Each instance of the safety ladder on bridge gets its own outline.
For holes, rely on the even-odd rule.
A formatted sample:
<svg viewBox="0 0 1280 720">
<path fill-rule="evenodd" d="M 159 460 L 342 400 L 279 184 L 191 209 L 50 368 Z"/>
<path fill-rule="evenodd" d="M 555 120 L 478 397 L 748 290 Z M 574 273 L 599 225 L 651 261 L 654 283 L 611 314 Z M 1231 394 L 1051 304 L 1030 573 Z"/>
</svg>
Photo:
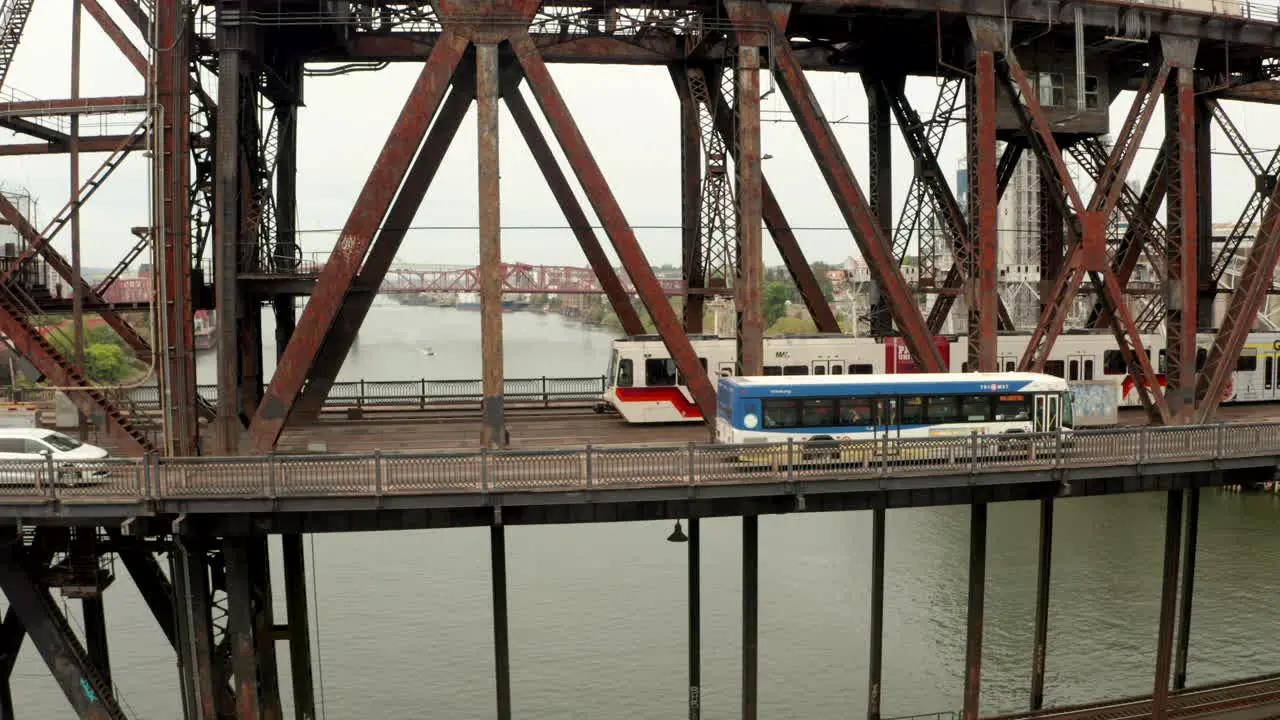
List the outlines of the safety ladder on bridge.
<svg viewBox="0 0 1280 720">
<path fill-rule="evenodd" d="M 123 142 L 116 146 L 111 154 L 79 189 L 76 195 L 67 202 L 41 232 L 40 236 L 48 243 L 69 222 L 77 209 L 83 206 L 120 165 L 139 142 L 144 139 L 150 124 L 149 119 L 144 119 Z"/>
<path fill-rule="evenodd" d="M 34 0 L 8 0 L 0 12 L 0 87 L 2 87 L 13 58 L 25 28 Z"/>
</svg>

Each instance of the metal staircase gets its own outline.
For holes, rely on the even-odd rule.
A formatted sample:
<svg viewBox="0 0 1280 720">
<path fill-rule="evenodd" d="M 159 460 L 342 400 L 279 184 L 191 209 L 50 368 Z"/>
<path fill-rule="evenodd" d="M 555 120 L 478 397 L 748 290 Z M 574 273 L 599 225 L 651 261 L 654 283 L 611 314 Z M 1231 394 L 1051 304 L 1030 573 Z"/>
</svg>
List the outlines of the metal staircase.
<svg viewBox="0 0 1280 720">
<path fill-rule="evenodd" d="M 0 330 L 23 356 L 28 358 L 56 387 L 77 387 L 82 389 L 66 393 L 86 415 L 93 416 L 101 412 L 106 420 L 133 441 L 139 454 L 155 452 L 156 448 L 144 428 L 145 415 L 127 412 L 128 400 L 123 393 L 110 394 L 105 390 L 94 386 L 74 369 L 72 364 L 27 319 L 29 313 L 13 293 L 13 288 L 0 288 Z"/>
<path fill-rule="evenodd" d="M 33 5 L 34 0 L 7 0 L 0 12 L 0 87 L 2 87 L 23 32 Z"/>
</svg>

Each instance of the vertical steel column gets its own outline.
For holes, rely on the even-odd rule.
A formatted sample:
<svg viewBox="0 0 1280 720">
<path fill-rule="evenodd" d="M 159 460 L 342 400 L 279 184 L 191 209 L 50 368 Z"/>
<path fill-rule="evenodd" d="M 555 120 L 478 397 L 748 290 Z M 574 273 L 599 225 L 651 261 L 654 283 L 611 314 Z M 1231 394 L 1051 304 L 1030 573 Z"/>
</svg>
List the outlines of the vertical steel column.
<svg viewBox="0 0 1280 720">
<path fill-rule="evenodd" d="M 72 112 L 69 117 L 69 137 L 68 144 L 70 171 L 69 187 L 72 205 L 70 218 L 72 283 L 70 282 L 72 294 L 73 361 L 76 371 L 87 377 L 85 362 L 85 341 L 83 317 L 84 292 L 78 279 L 82 278 L 80 243 L 81 239 L 80 206 L 80 113 Z M 71 11 L 71 64 L 70 97 L 74 100 L 80 97 L 82 6 L 81 0 L 72 0 Z M 80 441 L 88 441 L 88 432 L 85 414 L 77 407 L 77 424 Z"/>
<path fill-rule="evenodd" d="M 482 443 L 488 448 L 506 446 L 506 435 L 503 390 L 504 386 L 502 305 L 500 181 L 499 162 L 499 116 L 498 47 L 496 43 L 482 42 L 475 45 L 476 58 L 479 183 L 479 224 L 483 401 Z"/>
<path fill-rule="evenodd" d="M 155 214 L 153 238 L 163 278 L 162 316 L 164 343 L 154 342 L 161 386 L 169 398 L 164 407 L 167 450 L 178 455 L 197 455 L 197 410 L 193 316 L 190 186 L 190 42 L 188 28 L 189 16 L 186 4 L 175 0 L 164 0 L 154 4 L 157 40 L 155 81 L 161 116 L 153 130 L 154 170 L 159 177 L 155 185 L 162 195 L 154 201 Z"/>
<path fill-rule="evenodd" d="M 1170 667 L 1173 651 L 1175 620 L 1175 608 L 1177 597 L 1177 583 L 1179 568 L 1179 547 L 1182 513 L 1182 492 L 1168 491 L 1161 599 L 1158 630 L 1156 664 L 1152 706 L 1152 720 L 1163 720 L 1167 717 L 1170 680 Z"/>
<path fill-rule="evenodd" d="M 1183 492 L 1186 496 L 1186 529 L 1183 546 L 1181 603 L 1179 611 L 1177 643 L 1174 667 L 1173 686 L 1174 690 L 1183 690 L 1186 686 L 1193 598 L 1200 501 L 1200 487 L 1192 487 Z"/>
<path fill-rule="evenodd" d="M 490 525 L 491 565 L 494 629 L 495 665 L 497 720 L 508 720 L 512 717 L 509 660 L 508 614 L 507 603 L 507 581 L 505 547 L 505 526 L 500 524 Z"/>
<path fill-rule="evenodd" d="M 996 129 L 996 84 L 994 52 L 988 47 L 975 48 L 976 56 L 975 76 L 967 80 L 969 91 L 967 119 L 968 138 L 968 171 L 971 184 L 969 195 L 969 226 L 970 252 L 966 303 L 968 315 L 968 367 L 969 371 L 992 372 L 997 370 L 998 262 L 997 214 L 998 196 Z"/>
<path fill-rule="evenodd" d="M 760 137 L 759 47 L 741 44 L 737 50 L 738 66 L 736 75 L 737 135 L 738 263 L 739 273 L 734 286 L 738 324 L 737 338 L 739 375 L 754 376 L 762 375 L 764 362 L 763 269 L 762 242 L 762 187 Z"/>
<path fill-rule="evenodd" d="M 241 154 L 240 150 L 242 82 L 242 27 L 222 21 L 223 4 L 220 10 L 217 33 L 218 41 L 218 105 L 215 147 L 214 269 L 215 301 L 217 316 L 217 386 L 216 441 L 218 454 L 238 454 L 240 441 L 240 358 L 238 264 L 241 227 Z"/>
<path fill-rule="evenodd" d="M 1196 338 L 1198 314 L 1196 308 L 1198 297 L 1197 273 L 1200 253 L 1197 248 L 1199 232 L 1197 186 L 1196 108 L 1193 69 L 1189 64 L 1178 67 L 1165 93 L 1166 132 L 1172 135 L 1175 150 L 1170 167 L 1170 189 L 1167 206 L 1169 235 L 1166 243 L 1165 320 L 1168 358 L 1166 396 L 1173 421 L 1180 424 L 1192 422 L 1195 406 Z M 1193 50 L 1187 58 L 1177 58 L 1195 60 Z"/>
<path fill-rule="evenodd" d="M 988 508 L 986 503 L 976 501 L 971 507 L 968 605 L 967 618 L 967 634 L 965 668 L 965 682 L 963 720 L 978 720 L 979 712 L 981 681 L 981 658 L 983 637 L 985 578 Z"/>
<path fill-rule="evenodd" d="M 207 559 L 202 547 L 188 539 L 176 537 L 170 556 L 177 620 L 180 677 L 183 690 L 185 717 L 189 720 L 218 720 L 216 699 L 220 684 L 215 678 L 221 674 L 215 669 L 212 638 L 211 600 Z"/>
<path fill-rule="evenodd" d="M 689 720 L 699 720 L 700 716 L 701 685 L 700 680 L 701 656 L 700 589 L 700 522 L 698 517 L 690 517 L 688 537 L 688 632 Z"/>
<path fill-rule="evenodd" d="M 873 512 L 871 551 L 871 591 L 869 627 L 870 637 L 868 699 L 867 720 L 880 720 L 881 707 L 883 641 L 884 587 L 885 563 L 885 535 L 887 515 L 883 497 L 877 500 Z"/>
<path fill-rule="evenodd" d="M 705 274 L 702 267 L 703 250 L 701 243 L 702 234 L 700 226 L 702 167 L 700 114 L 699 106 L 690 89 L 689 76 L 683 64 L 669 66 L 670 72 L 680 103 L 681 182 L 682 274 L 685 285 L 683 322 L 687 333 L 703 333 L 704 295 L 700 292 L 705 284 Z"/>
<path fill-rule="evenodd" d="M 893 237 L 892 168 L 891 104 L 884 84 L 863 72 L 862 77 L 867 98 L 869 119 L 868 128 L 869 170 L 868 201 L 872 212 L 878 219 L 885 238 Z M 870 331 L 873 336 L 885 336 L 893 333 L 892 318 L 877 283 L 871 282 L 869 295 L 870 311 Z"/>
<path fill-rule="evenodd" d="M 17 657 L 26 636 L 26 631 L 21 619 L 15 609 L 11 606 L 5 611 L 0 628 L 0 720 L 15 720 L 10 681 Z"/>
<path fill-rule="evenodd" d="M 105 610 L 103 596 L 99 594 L 83 598 L 81 602 L 83 615 L 86 649 L 91 662 L 107 686 L 112 686 L 110 658 L 106 627 Z"/>
<path fill-rule="evenodd" d="M 277 131 L 277 147 L 275 180 L 276 198 L 276 218 L 275 263 L 280 271 L 297 270 L 298 248 L 296 231 L 297 209 L 297 161 L 298 139 L 297 128 L 298 106 L 295 102 L 278 104 L 275 108 Z M 295 297 L 291 295 L 273 297 L 277 359 L 282 355 L 296 327 Z M 288 70 L 287 77 L 296 98 L 301 94 L 302 73 L 300 63 L 292 63 Z"/>
<path fill-rule="evenodd" d="M 1030 698 L 1030 709 L 1034 712 L 1043 708 L 1045 670 L 1047 651 L 1047 633 L 1049 614 L 1050 586 L 1053 532 L 1054 506 L 1054 498 L 1041 498 L 1040 529 L 1036 600 L 1033 643 L 1033 659 Z"/>
<path fill-rule="evenodd" d="M 1196 212 L 1198 241 L 1197 248 L 1197 328 L 1217 328 L 1215 307 L 1216 293 L 1216 283 L 1213 279 L 1214 250 L 1212 241 L 1213 233 L 1213 212 L 1212 191 L 1196 193 L 1197 205 Z M 1196 188 L 1212 189 L 1212 140 L 1213 116 L 1209 101 L 1201 96 L 1197 96 L 1195 119 Z"/>
<path fill-rule="evenodd" d="M 254 629 L 253 585 L 250 556 L 250 541 L 245 538 L 226 538 L 223 542 L 223 555 L 226 567 L 227 618 L 232 670 L 234 674 L 235 701 L 238 720 L 260 720 L 266 717 L 259 691 L 259 667 Z"/>
<path fill-rule="evenodd" d="M 743 602 L 742 609 L 742 720 L 756 720 L 758 709 L 757 703 L 758 657 L 758 598 L 759 584 L 758 561 L 758 515 L 743 516 L 742 533 L 742 560 L 743 564 L 742 587 Z"/>
<path fill-rule="evenodd" d="M 1064 256 L 1065 234 L 1065 223 L 1059 204 L 1048 200 L 1057 190 L 1054 184 L 1048 181 L 1043 173 L 1038 173 L 1039 194 L 1041 199 L 1040 206 L 1040 280 L 1038 286 L 1038 296 L 1040 301 L 1039 311 L 1042 316 L 1045 311 L 1045 304 L 1050 301 L 1055 279 L 1061 270 Z M 1033 157 L 1028 162 L 1041 162 Z"/>
<path fill-rule="evenodd" d="M 304 548 L 301 535 L 290 533 L 281 536 L 283 555 L 287 623 L 289 635 L 290 661 L 295 720 L 315 720 L 315 693 L 312 678 L 311 653 L 309 638 L 309 619 Z"/>
<path fill-rule="evenodd" d="M 247 541 L 251 588 L 251 595 L 253 599 L 253 623 L 254 645 L 259 667 L 258 694 L 261 702 L 264 720 L 282 720 L 283 714 L 279 689 L 278 661 L 274 634 L 273 599 L 271 584 L 270 562 L 267 536 L 255 537 Z"/>
</svg>

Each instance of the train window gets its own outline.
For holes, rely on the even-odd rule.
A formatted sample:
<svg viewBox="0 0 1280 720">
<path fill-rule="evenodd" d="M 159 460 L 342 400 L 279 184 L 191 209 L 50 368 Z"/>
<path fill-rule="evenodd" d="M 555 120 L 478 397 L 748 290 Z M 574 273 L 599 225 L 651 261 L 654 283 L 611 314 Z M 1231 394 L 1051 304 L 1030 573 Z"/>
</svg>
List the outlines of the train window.
<svg viewBox="0 0 1280 720">
<path fill-rule="evenodd" d="M 674 360 L 669 358 L 650 358 L 645 361 L 646 386 L 668 386 L 675 385 L 677 373 Z"/>
<path fill-rule="evenodd" d="M 1103 354 L 1103 375 L 1121 375 L 1126 374 L 1127 370 L 1123 355 L 1120 350 L 1105 350 Z"/>
<path fill-rule="evenodd" d="M 687 385 L 684 375 L 677 370 L 677 385 Z M 699 357 L 698 359 L 705 376 L 707 372 L 707 359 Z"/>
<path fill-rule="evenodd" d="M 1242 355 L 1238 359 L 1236 369 L 1238 371 L 1243 371 L 1252 372 L 1257 370 L 1257 359 L 1256 355 Z"/>
<path fill-rule="evenodd" d="M 874 424 L 874 417 L 872 411 L 871 401 L 866 398 L 858 398 L 844 398 L 839 401 L 839 424 L 845 426 L 869 426 Z"/>
<path fill-rule="evenodd" d="M 813 375 L 826 375 L 826 367 L 820 364 L 816 364 L 813 369 Z"/>
<path fill-rule="evenodd" d="M 902 398 L 900 402 L 901 412 L 901 424 L 906 425 L 916 425 L 925 423 L 925 416 L 924 409 L 925 407 L 924 398 L 917 396 Z"/>
<path fill-rule="evenodd" d="M 1079 360 L 1071 360 L 1069 363 L 1069 375 L 1068 379 L 1071 381 L 1079 380 Z"/>
<path fill-rule="evenodd" d="M 1273 385 L 1274 356 L 1266 356 L 1264 364 L 1264 387 L 1267 389 L 1271 389 Z"/>
<path fill-rule="evenodd" d="M 778 399 L 765 399 L 763 403 L 763 428 L 787 428 L 796 426 L 799 416 L 798 402 L 794 400 Z"/>
<path fill-rule="evenodd" d="M 962 396 L 961 403 L 960 420 L 966 422 L 986 422 L 991 420 L 991 398 L 987 394 L 977 396 Z"/>
<path fill-rule="evenodd" d="M 1167 350 L 1161 349 L 1158 354 L 1159 361 L 1156 371 L 1159 373 L 1169 373 L 1168 358 Z"/>
<path fill-rule="evenodd" d="M 1056 361 L 1047 361 L 1045 364 L 1045 373 L 1056 377 L 1063 378 L 1065 375 L 1065 365 L 1064 361 L 1058 360 Z"/>
<path fill-rule="evenodd" d="M 837 363 L 831 364 L 831 375 L 841 375 L 843 372 L 843 365 Z"/>
<path fill-rule="evenodd" d="M 926 413 L 927 421 L 931 424 L 939 424 L 956 422 L 960 420 L 960 405 L 958 396 L 936 396 L 928 398 Z"/>
<path fill-rule="evenodd" d="M 1086 359 L 1083 363 L 1083 379 L 1087 381 L 1092 380 L 1094 375 L 1094 361 L 1091 359 Z"/>
<path fill-rule="evenodd" d="M 1024 421 L 1031 418 L 1031 404 L 1029 396 L 1018 394 L 1013 395 L 1002 395 L 997 398 L 995 406 L 995 421 Z"/>
<path fill-rule="evenodd" d="M 788 376 L 800 376 L 809 374 L 809 369 L 807 366 L 799 365 L 788 365 L 783 367 L 783 375 Z"/>
<path fill-rule="evenodd" d="M 615 383 L 617 387 L 631 387 L 634 381 L 633 372 L 633 361 L 630 359 L 622 359 L 619 364 Z"/>
<path fill-rule="evenodd" d="M 801 401 L 800 424 L 805 427 L 823 427 L 835 425 L 835 400 L 831 398 L 822 398 L 820 399 L 808 399 Z"/>
<path fill-rule="evenodd" d="M 782 370 L 780 366 L 763 366 L 763 374 L 766 376 L 778 376 L 782 375 Z"/>
<path fill-rule="evenodd" d="M 850 364 L 848 370 L 848 374 L 873 374 L 873 367 L 869 364 Z"/>
<path fill-rule="evenodd" d="M 1196 371 L 1200 371 L 1203 369 L 1207 359 L 1207 352 L 1205 348 L 1197 348 L 1196 359 Z"/>
<path fill-rule="evenodd" d="M 1007 361 L 1005 364 L 1005 372 L 1015 372 L 1015 363 L 1012 361 Z"/>
</svg>

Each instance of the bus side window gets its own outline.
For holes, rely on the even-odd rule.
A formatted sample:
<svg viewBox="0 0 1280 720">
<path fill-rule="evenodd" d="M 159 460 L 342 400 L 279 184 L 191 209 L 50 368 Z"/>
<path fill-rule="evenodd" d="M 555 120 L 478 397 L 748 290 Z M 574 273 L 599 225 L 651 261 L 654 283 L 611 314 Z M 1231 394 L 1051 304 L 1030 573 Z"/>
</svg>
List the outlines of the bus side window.
<svg viewBox="0 0 1280 720">
<path fill-rule="evenodd" d="M 928 398 L 926 415 L 928 424 L 946 424 L 961 421 L 959 396 L 933 396 Z"/>
<path fill-rule="evenodd" d="M 646 385 L 651 387 L 656 386 L 670 386 L 676 384 L 676 368 L 674 360 L 669 358 L 648 358 L 645 362 Z"/>
<path fill-rule="evenodd" d="M 1003 395 L 998 397 L 995 409 L 995 421 L 1025 421 L 1031 418 L 1031 405 L 1029 397 L 1021 394 L 1015 395 Z"/>
<path fill-rule="evenodd" d="M 780 366 L 763 366 L 763 374 L 766 376 L 778 376 L 782 375 L 782 370 Z"/>
<path fill-rule="evenodd" d="M 1094 363 L 1093 359 L 1087 359 L 1083 361 L 1084 374 L 1083 379 L 1088 381 L 1093 379 Z"/>
<path fill-rule="evenodd" d="M 979 395 L 977 396 L 965 396 L 961 397 L 960 422 L 990 422 L 992 415 L 992 398 L 988 395 Z"/>
<path fill-rule="evenodd" d="M 903 425 L 919 425 L 925 422 L 925 411 L 924 398 L 917 396 L 902 398 L 900 402 L 900 423 Z"/>
<path fill-rule="evenodd" d="M 1069 364 L 1069 381 L 1075 381 L 1079 379 L 1079 360 L 1071 360 Z"/>
<path fill-rule="evenodd" d="M 619 364 L 616 380 L 616 387 L 631 387 L 633 384 L 633 361 L 630 359 L 622 359 Z"/>
<path fill-rule="evenodd" d="M 1064 367 L 1065 363 L 1059 359 L 1055 361 L 1047 361 L 1045 364 L 1045 373 L 1057 377 L 1062 378 L 1065 376 Z"/>
<path fill-rule="evenodd" d="M 763 428 L 787 428 L 794 427 L 798 424 L 799 414 L 797 401 L 781 399 L 765 399 L 763 403 Z"/>
<path fill-rule="evenodd" d="M 824 427 L 836 424 L 834 408 L 835 400 L 831 398 L 815 398 L 801 401 L 800 425 L 807 427 Z"/>
<path fill-rule="evenodd" d="M 874 425 L 874 420 L 870 399 L 853 397 L 839 399 L 839 424 L 843 426 L 853 426 L 857 427 Z"/>
</svg>

